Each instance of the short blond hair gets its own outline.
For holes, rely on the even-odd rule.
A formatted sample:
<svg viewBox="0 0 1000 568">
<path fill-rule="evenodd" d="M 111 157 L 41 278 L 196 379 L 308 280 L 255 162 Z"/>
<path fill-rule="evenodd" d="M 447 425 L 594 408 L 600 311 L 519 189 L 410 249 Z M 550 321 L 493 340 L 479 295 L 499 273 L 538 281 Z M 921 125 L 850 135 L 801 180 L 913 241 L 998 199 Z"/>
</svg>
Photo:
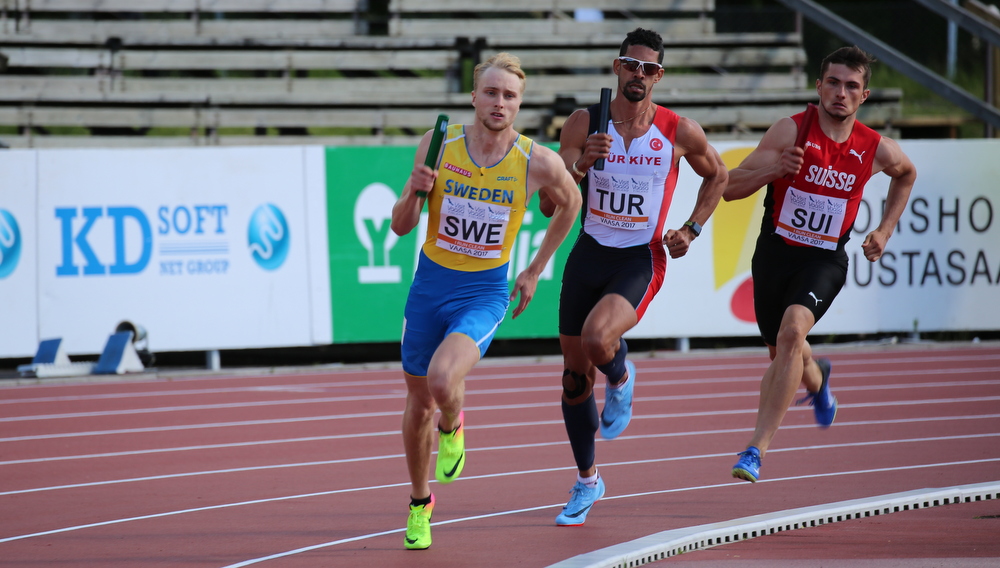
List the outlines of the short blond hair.
<svg viewBox="0 0 1000 568">
<path fill-rule="evenodd" d="M 525 88 L 526 76 L 521 67 L 521 63 L 518 57 L 506 52 L 501 52 L 494 55 L 485 61 L 480 63 L 474 68 L 473 82 L 473 90 L 476 90 L 480 78 L 485 71 L 490 68 L 498 68 L 512 73 L 519 78 L 522 95 Z"/>
</svg>

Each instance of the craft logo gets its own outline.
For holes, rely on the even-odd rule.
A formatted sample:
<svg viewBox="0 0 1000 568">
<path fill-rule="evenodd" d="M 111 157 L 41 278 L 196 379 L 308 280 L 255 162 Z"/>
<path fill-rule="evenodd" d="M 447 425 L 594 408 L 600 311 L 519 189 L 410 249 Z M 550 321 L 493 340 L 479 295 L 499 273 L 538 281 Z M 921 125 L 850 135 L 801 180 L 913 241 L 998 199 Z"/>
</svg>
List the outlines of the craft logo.
<svg viewBox="0 0 1000 568">
<path fill-rule="evenodd" d="M 20 256 L 22 241 L 18 225 L 12 214 L 6 210 L 0 209 L 0 279 L 5 278 L 11 274 L 17 266 Z"/>
<path fill-rule="evenodd" d="M 255 262 L 266 270 L 272 271 L 278 269 L 288 256 L 290 238 L 288 224 L 281 210 L 273 204 L 267 203 L 257 207 L 251 215 L 248 225 L 248 247 Z"/>
</svg>

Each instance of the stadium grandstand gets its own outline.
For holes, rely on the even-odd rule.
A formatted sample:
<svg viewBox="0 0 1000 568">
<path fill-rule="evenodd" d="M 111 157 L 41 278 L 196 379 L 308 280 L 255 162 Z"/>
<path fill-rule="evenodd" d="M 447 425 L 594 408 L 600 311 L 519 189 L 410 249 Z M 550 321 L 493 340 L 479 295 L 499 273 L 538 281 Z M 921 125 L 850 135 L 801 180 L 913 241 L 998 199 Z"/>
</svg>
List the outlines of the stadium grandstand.
<svg viewBox="0 0 1000 568">
<path fill-rule="evenodd" d="M 519 55 L 530 77 L 516 128 L 540 140 L 556 140 L 562 123 L 574 109 L 597 102 L 600 87 L 613 84 L 610 65 L 626 32 L 639 26 L 658 30 L 665 38 L 665 78 L 654 99 L 699 122 L 714 140 L 757 136 L 777 119 L 797 112 L 816 95 L 806 65 L 801 18 L 789 9 L 767 32 L 717 31 L 716 0 L 508 0 L 502 3 L 453 0 L 0 0 L 0 143 L 12 148 L 273 145 L 278 144 L 362 145 L 414 144 L 442 111 L 455 122 L 467 122 L 473 116 L 469 98 L 473 65 L 499 50 Z M 876 89 L 859 116 L 866 124 L 890 133 L 901 112 L 900 89 Z"/>
</svg>

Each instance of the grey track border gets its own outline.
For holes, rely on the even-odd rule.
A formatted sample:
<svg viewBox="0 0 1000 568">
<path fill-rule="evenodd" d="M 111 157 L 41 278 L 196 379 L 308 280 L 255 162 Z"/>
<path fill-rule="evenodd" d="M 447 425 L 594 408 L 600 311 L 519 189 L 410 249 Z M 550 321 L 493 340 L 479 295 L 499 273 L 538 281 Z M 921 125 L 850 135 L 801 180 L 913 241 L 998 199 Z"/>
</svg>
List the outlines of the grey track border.
<svg viewBox="0 0 1000 568">
<path fill-rule="evenodd" d="M 688 552 L 775 533 L 848 520 L 945 505 L 995 499 L 1000 499 L 1000 481 L 940 488 L 930 488 L 769 513 L 716 523 L 669 530 L 573 557 L 551 565 L 546 568 L 632 568 Z"/>
</svg>

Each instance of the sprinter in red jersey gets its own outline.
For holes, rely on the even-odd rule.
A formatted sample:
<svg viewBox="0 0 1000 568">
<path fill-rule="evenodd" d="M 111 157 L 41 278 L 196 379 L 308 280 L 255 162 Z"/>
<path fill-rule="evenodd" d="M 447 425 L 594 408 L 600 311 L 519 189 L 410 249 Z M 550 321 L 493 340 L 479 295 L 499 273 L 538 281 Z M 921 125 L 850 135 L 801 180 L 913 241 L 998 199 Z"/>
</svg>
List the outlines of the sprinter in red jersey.
<svg viewBox="0 0 1000 568">
<path fill-rule="evenodd" d="M 914 166 L 895 141 L 880 135 L 855 119 L 858 109 L 869 95 L 868 84 L 874 59 L 856 46 L 840 48 L 823 60 L 816 86 L 820 99 L 815 113 L 801 113 L 778 121 L 768 130 L 755 150 L 736 168 L 730 171 L 725 201 L 747 198 L 766 185 L 765 212 L 752 263 L 756 320 L 772 361 L 761 382 L 759 407 L 754 434 L 732 470 L 733 477 L 753 482 L 758 479 L 760 464 L 800 384 L 809 392 L 800 402 L 811 401 L 819 426 L 828 427 L 835 419 L 837 403 L 829 388 L 830 362 L 826 359 L 814 360 L 806 336 L 829 307 L 846 282 L 848 259 L 845 248 L 867 180 L 880 171 L 892 177 L 881 223 L 865 239 L 861 247 L 868 261 L 878 261 L 905 207 L 917 173 Z M 798 138 L 801 129 L 807 135 Z"/>
</svg>

